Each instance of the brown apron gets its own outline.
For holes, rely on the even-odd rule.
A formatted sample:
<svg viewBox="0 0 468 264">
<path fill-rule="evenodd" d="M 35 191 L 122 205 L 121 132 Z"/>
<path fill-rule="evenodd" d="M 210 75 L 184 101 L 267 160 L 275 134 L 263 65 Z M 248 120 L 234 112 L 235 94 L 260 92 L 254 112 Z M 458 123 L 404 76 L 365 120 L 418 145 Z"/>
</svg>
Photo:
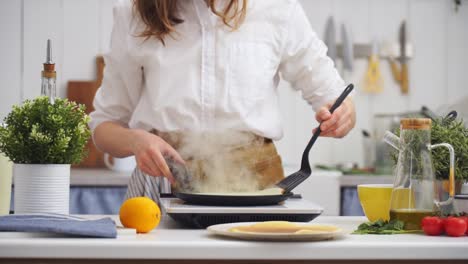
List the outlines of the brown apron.
<svg viewBox="0 0 468 264">
<path fill-rule="evenodd" d="M 239 175 L 244 174 L 245 177 L 251 177 L 255 179 L 258 184 L 258 188 L 262 189 L 272 185 L 284 178 L 284 173 L 281 158 L 278 154 L 275 146 L 271 139 L 256 136 L 252 136 L 254 137 L 253 143 L 241 145 L 230 145 L 225 148 L 220 149 L 215 153 L 202 157 L 183 157 L 189 167 L 191 168 L 194 175 L 201 180 L 206 179 L 212 168 L 224 175 L 218 175 L 225 184 L 235 184 L 239 179 Z M 172 133 L 171 134 L 158 132 L 153 132 L 160 137 L 178 151 L 182 144 L 180 138 Z M 213 168 L 218 166 L 223 168 Z M 216 175 L 211 175 L 211 177 L 216 177 Z M 213 160 L 217 161 L 214 164 Z"/>
<path fill-rule="evenodd" d="M 220 149 L 215 155 L 202 157 L 184 157 L 188 165 L 196 170 L 195 176 L 203 180 L 207 176 L 205 172 L 210 172 L 212 165 L 212 160 L 218 160 L 223 168 L 226 163 L 230 165 L 228 169 L 223 171 L 220 175 L 219 184 L 230 187 L 234 186 L 239 179 L 238 176 L 243 172 L 248 171 L 247 176 L 256 180 L 258 189 L 264 188 L 272 185 L 284 178 L 284 174 L 281 159 L 272 140 L 257 137 L 256 143 L 246 145 L 230 146 L 224 149 Z M 133 172 L 129 182 L 125 199 L 140 196 L 146 196 L 159 203 L 159 194 L 162 192 L 170 192 L 170 186 L 167 181 L 161 177 L 155 177 L 147 175 L 137 168 Z M 180 138 L 172 134 L 156 132 L 152 132 L 164 139 L 170 145 L 177 150 L 180 148 L 181 143 Z M 226 177 L 233 174 L 232 178 Z"/>
</svg>

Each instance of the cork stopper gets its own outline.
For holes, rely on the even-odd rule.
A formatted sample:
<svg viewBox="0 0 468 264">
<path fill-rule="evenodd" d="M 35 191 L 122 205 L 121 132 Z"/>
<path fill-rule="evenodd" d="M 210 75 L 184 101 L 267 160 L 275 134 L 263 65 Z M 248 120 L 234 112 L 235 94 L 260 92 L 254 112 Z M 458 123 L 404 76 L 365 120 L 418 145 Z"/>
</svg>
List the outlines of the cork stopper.
<svg viewBox="0 0 468 264">
<path fill-rule="evenodd" d="M 431 129 L 432 121 L 431 119 L 425 118 L 405 118 L 400 121 L 401 129 L 421 130 L 429 130 Z"/>
<path fill-rule="evenodd" d="M 56 78 L 56 71 L 52 70 L 47 70 L 45 69 L 46 67 L 45 63 L 44 65 L 44 70 L 42 72 L 42 77 L 49 78 Z"/>
<path fill-rule="evenodd" d="M 56 78 L 55 64 L 52 59 L 52 49 L 51 42 L 50 38 L 47 42 L 47 54 L 46 61 L 43 65 L 42 77 L 51 78 Z"/>
</svg>

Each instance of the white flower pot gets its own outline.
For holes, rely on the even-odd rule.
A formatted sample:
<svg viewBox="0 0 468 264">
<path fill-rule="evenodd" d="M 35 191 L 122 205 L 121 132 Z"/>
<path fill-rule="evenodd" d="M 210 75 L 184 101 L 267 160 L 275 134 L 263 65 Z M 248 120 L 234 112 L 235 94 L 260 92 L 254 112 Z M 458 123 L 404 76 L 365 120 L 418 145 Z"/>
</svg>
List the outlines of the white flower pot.
<svg viewBox="0 0 468 264">
<path fill-rule="evenodd" d="M 14 210 L 15 214 L 44 213 L 50 213 L 69 214 L 70 173 L 70 164 L 13 164 L 14 191 Z"/>
</svg>

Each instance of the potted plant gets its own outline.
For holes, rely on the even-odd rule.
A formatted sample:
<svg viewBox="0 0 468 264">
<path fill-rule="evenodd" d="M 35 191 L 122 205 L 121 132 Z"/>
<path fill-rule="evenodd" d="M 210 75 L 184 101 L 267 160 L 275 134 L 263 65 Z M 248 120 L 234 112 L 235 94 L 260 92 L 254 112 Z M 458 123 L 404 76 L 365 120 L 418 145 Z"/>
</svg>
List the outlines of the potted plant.
<svg viewBox="0 0 468 264">
<path fill-rule="evenodd" d="M 89 117 L 85 112 L 85 107 L 64 99 L 56 98 L 53 104 L 49 103 L 49 98 L 44 95 L 33 100 L 26 100 L 21 106 L 13 106 L 12 110 L 4 120 L 4 125 L 0 127 L 0 150 L 13 162 L 14 192 L 14 203 L 15 213 L 54 213 L 69 214 L 70 165 L 81 161 L 86 154 L 83 149 L 91 134 L 87 124 Z"/>
<path fill-rule="evenodd" d="M 468 183 L 468 130 L 465 126 L 463 120 L 459 119 L 441 118 L 436 118 L 432 120 L 431 137 L 431 144 L 448 143 L 455 149 L 455 168 L 456 192 L 459 193 L 462 185 Z M 432 150 L 432 160 L 434 168 L 434 172 L 437 180 L 442 181 L 442 185 L 446 191 L 448 188 L 449 164 L 449 154 L 447 148 L 437 148 Z M 392 152 L 392 159 L 396 165 L 398 158 L 398 152 Z M 399 132 L 397 129 L 396 133 L 399 137 Z"/>
<path fill-rule="evenodd" d="M 459 190 L 462 184 L 468 182 L 468 130 L 465 126 L 463 120 L 459 119 L 453 120 L 436 119 L 433 123 L 431 131 L 431 139 L 433 144 L 444 142 L 451 144 L 455 151 L 455 177 L 458 185 L 457 189 Z M 448 180 L 449 168 L 448 151 L 443 148 L 433 149 L 432 154 L 436 178 L 439 180 Z"/>
</svg>

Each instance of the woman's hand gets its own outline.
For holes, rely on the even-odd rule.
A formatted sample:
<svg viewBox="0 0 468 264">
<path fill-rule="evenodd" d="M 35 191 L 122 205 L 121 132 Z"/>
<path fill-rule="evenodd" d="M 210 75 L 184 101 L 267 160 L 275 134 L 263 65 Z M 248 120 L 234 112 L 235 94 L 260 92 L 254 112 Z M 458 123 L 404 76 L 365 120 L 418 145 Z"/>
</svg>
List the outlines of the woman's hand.
<svg viewBox="0 0 468 264">
<path fill-rule="evenodd" d="M 320 127 L 322 131 L 321 136 L 341 138 L 347 135 L 350 130 L 354 128 L 356 120 L 355 109 L 352 99 L 348 97 L 348 98 L 344 100 L 340 107 L 338 107 L 332 115 L 329 111 L 329 107 L 330 109 L 333 103 L 333 102 L 328 103 L 327 105 L 319 109 L 316 114 L 316 119 L 321 125 Z"/>
<path fill-rule="evenodd" d="M 143 130 L 134 129 L 136 130 L 132 130 L 133 137 L 131 149 L 136 159 L 138 167 L 145 173 L 152 176 L 165 176 L 173 184 L 175 180 L 164 158 L 165 155 L 171 157 L 176 161 L 185 164 L 184 161 L 176 150 L 171 147 L 168 143 L 158 136 Z"/>
</svg>

